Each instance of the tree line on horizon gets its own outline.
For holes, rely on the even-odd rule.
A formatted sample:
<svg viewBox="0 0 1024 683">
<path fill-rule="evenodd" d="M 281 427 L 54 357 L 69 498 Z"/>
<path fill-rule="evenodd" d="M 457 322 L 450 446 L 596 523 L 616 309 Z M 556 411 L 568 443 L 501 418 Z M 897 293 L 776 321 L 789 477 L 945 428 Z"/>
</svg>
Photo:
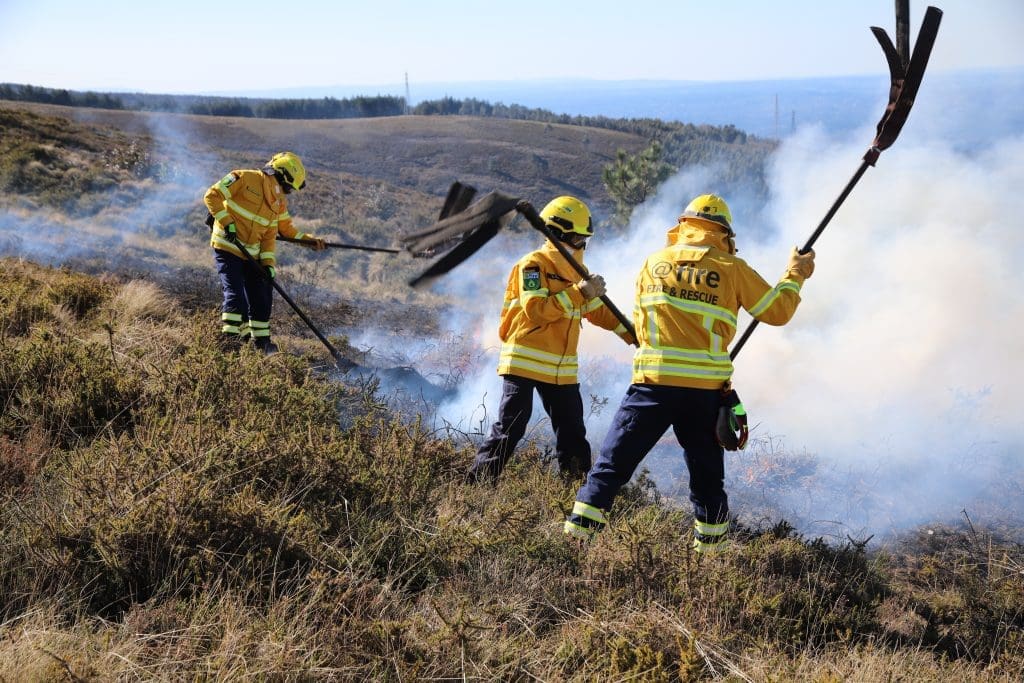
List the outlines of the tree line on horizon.
<svg viewBox="0 0 1024 683">
<path fill-rule="evenodd" d="M 682 141 L 700 139 L 711 142 L 729 144 L 746 144 L 751 136 L 732 125 L 717 126 L 704 124 L 700 125 L 650 118 L 621 118 L 560 114 L 544 109 L 512 104 L 494 103 L 474 98 L 457 99 L 449 96 L 420 102 L 410 108 L 404 97 L 387 95 L 357 96 L 350 98 L 261 98 L 133 93 L 103 93 L 50 88 L 33 85 L 0 83 L 0 99 L 92 108 L 254 118 L 297 119 L 333 119 L 396 116 L 406 114 L 430 116 L 460 115 L 524 120 L 601 128 L 642 135 L 652 139 Z"/>
</svg>

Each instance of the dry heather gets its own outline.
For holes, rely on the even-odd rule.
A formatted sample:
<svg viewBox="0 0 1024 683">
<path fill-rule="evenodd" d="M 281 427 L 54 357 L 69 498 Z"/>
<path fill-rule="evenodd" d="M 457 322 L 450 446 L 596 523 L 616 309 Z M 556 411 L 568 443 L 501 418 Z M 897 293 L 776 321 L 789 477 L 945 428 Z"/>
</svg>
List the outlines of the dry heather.
<svg viewBox="0 0 1024 683">
<path fill-rule="evenodd" d="M 473 453 L 423 429 L 413 417 L 392 415 L 369 386 L 349 386 L 328 370 L 323 351 L 284 334 L 286 353 L 264 360 L 249 350 L 227 355 L 217 350 L 213 308 L 187 314 L 171 293 L 144 282 L 93 278 L 7 259 L 0 266 L 0 635 L 0 680 L 494 680 L 1017 681 L 1024 675 L 1024 550 L 979 531 L 915 535 L 885 553 L 802 537 L 783 521 L 758 529 L 740 528 L 730 551 L 700 559 L 688 549 L 688 514 L 664 504 L 646 479 L 631 485 L 613 510 L 614 525 L 589 548 L 574 547 L 559 530 L 574 489 L 550 474 L 542 451 L 531 445 L 496 487 L 469 487 L 460 482 Z"/>
</svg>

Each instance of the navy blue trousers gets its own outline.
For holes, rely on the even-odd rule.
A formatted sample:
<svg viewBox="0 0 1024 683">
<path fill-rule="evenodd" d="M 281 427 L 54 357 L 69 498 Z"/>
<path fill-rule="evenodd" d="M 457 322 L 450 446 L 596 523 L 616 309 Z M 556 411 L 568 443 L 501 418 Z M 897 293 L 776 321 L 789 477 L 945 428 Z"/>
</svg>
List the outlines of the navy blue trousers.
<svg viewBox="0 0 1024 683">
<path fill-rule="evenodd" d="M 492 426 L 490 434 L 480 446 L 472 466 L 467 475 L 467 480 L 471 482 L 496 479 L 504 469 L 525 432 L 532 414 L 534 390 L 540 397 L 542 405 L 550 419 L 555 438 L 555 453 L 560 471 L 568 475 L 583 475 L 591 466 L 591 449 L 587 440 L 583 416 L 583 407 L 579 384 L 557 385 L 511 375 L 504 375 L 503 387 L 498 419 Z"/>
<path fill-rule="evenodd" d="M 248 259 L 214 248 L 214 257 L 223 290 L 222 317 L 225 323 L 225 328 L 238 326 L 243 337 L 249 333 L 252 321 L 256 321 L 269 335 L 269 322 L 272 308 L 273 290 L 270 281 L 261 271 L 262 267 L 252 263 Z M 239 320 L 235 321 L 234 316 L 241 316 Z M 236 325 L 227 324 L 234 322 L 240 323 Z"/>
<path fill-rule="evenodd" d="M 609 510 L 620 489 L 630 480 L 639 464 L 670 426 L 682 448 L 689 473 L 690 499 L 694 506 L 695 516 L 699 521 L 714 524 L 725 522 L 728 517 L 728 502 L 724 487 L 724 451 L 715 438 L 715 425 L 722 395 L 717 389 L 699 389 L 679 387 L 633 384 L 628 389 L 602 445 L 597 459 L 575 499 L 603 510 Z"/>
</svg>

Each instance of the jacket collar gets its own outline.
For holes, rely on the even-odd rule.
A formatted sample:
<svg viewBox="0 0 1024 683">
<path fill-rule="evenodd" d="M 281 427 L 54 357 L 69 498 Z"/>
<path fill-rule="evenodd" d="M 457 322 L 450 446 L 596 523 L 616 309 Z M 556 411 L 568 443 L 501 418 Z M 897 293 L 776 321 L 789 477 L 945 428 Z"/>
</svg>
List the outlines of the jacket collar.
<svg viewBox="0 0 1024 683">
<path fill-rule="evenodd" d="M 696 222 L 691 222 L 683 218 L 678 224 L 668 230 L 667 235 L 667 246 L 683 245 L 715 247 L 727 253 L 733 253 L 729 243 L 728 237 L 724 231 L 706 227 Z"/>
<path fill-rule="evenodd" d="M 265 200 L 274 213 L 282 213 L 286 209 L 287 203 L 282 189 L 274 176 L 261 172 L 262 177 L 263 193 Z"/>
<path fill-rule="evenodd" d="M 540 250 L 543 253 L 553 262 L 560 271 L 559 275 L 568 275 L 572 277 L 578 277 L 577 273 L 561 254 L 555 245 L 550 240 L 546 240 Z M 574 249 L 567 244 L 562 243 L 578 264 L 582 265 L 584 257 L 584 249 Z"/>
</svg>

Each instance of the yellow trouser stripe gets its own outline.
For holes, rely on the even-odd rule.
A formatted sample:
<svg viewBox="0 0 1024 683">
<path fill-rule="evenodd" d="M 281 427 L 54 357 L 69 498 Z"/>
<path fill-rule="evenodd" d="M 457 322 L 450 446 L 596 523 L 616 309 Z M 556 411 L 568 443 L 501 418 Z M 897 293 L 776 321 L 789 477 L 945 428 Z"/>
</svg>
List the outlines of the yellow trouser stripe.
<svg viewBox="0 0 1024 683">
<path fill-rule="evenodd" d="M 723 535 L 728 532 L 729 523 L 725 522 L 717 524 L 712 524 L 695 520 L 695 530 L 702 535 L 709 536 Z"/>
<path fill-rule="evenodd" d="M 716 542 L 705 542 L 695 538 L 693 545 L 693 549 L 698 553 L 711 553 L 722 550 L 729 545 L 727 540 L 723 540 Z"/>
<path fill-rule="evenodd" d="M 586 503 L 579 501 L 575 501 L 572 513 L 603 524 L 609 523 L 602 510 Z"/>
<path fill-rule="evenodd" d="M 566 521 L 563 526 L 563 532 L 566 534 L 582 540 L 591 540 L 595 534 L 595 530 L 582 527 L 570 521 Z"/>
</svg>

